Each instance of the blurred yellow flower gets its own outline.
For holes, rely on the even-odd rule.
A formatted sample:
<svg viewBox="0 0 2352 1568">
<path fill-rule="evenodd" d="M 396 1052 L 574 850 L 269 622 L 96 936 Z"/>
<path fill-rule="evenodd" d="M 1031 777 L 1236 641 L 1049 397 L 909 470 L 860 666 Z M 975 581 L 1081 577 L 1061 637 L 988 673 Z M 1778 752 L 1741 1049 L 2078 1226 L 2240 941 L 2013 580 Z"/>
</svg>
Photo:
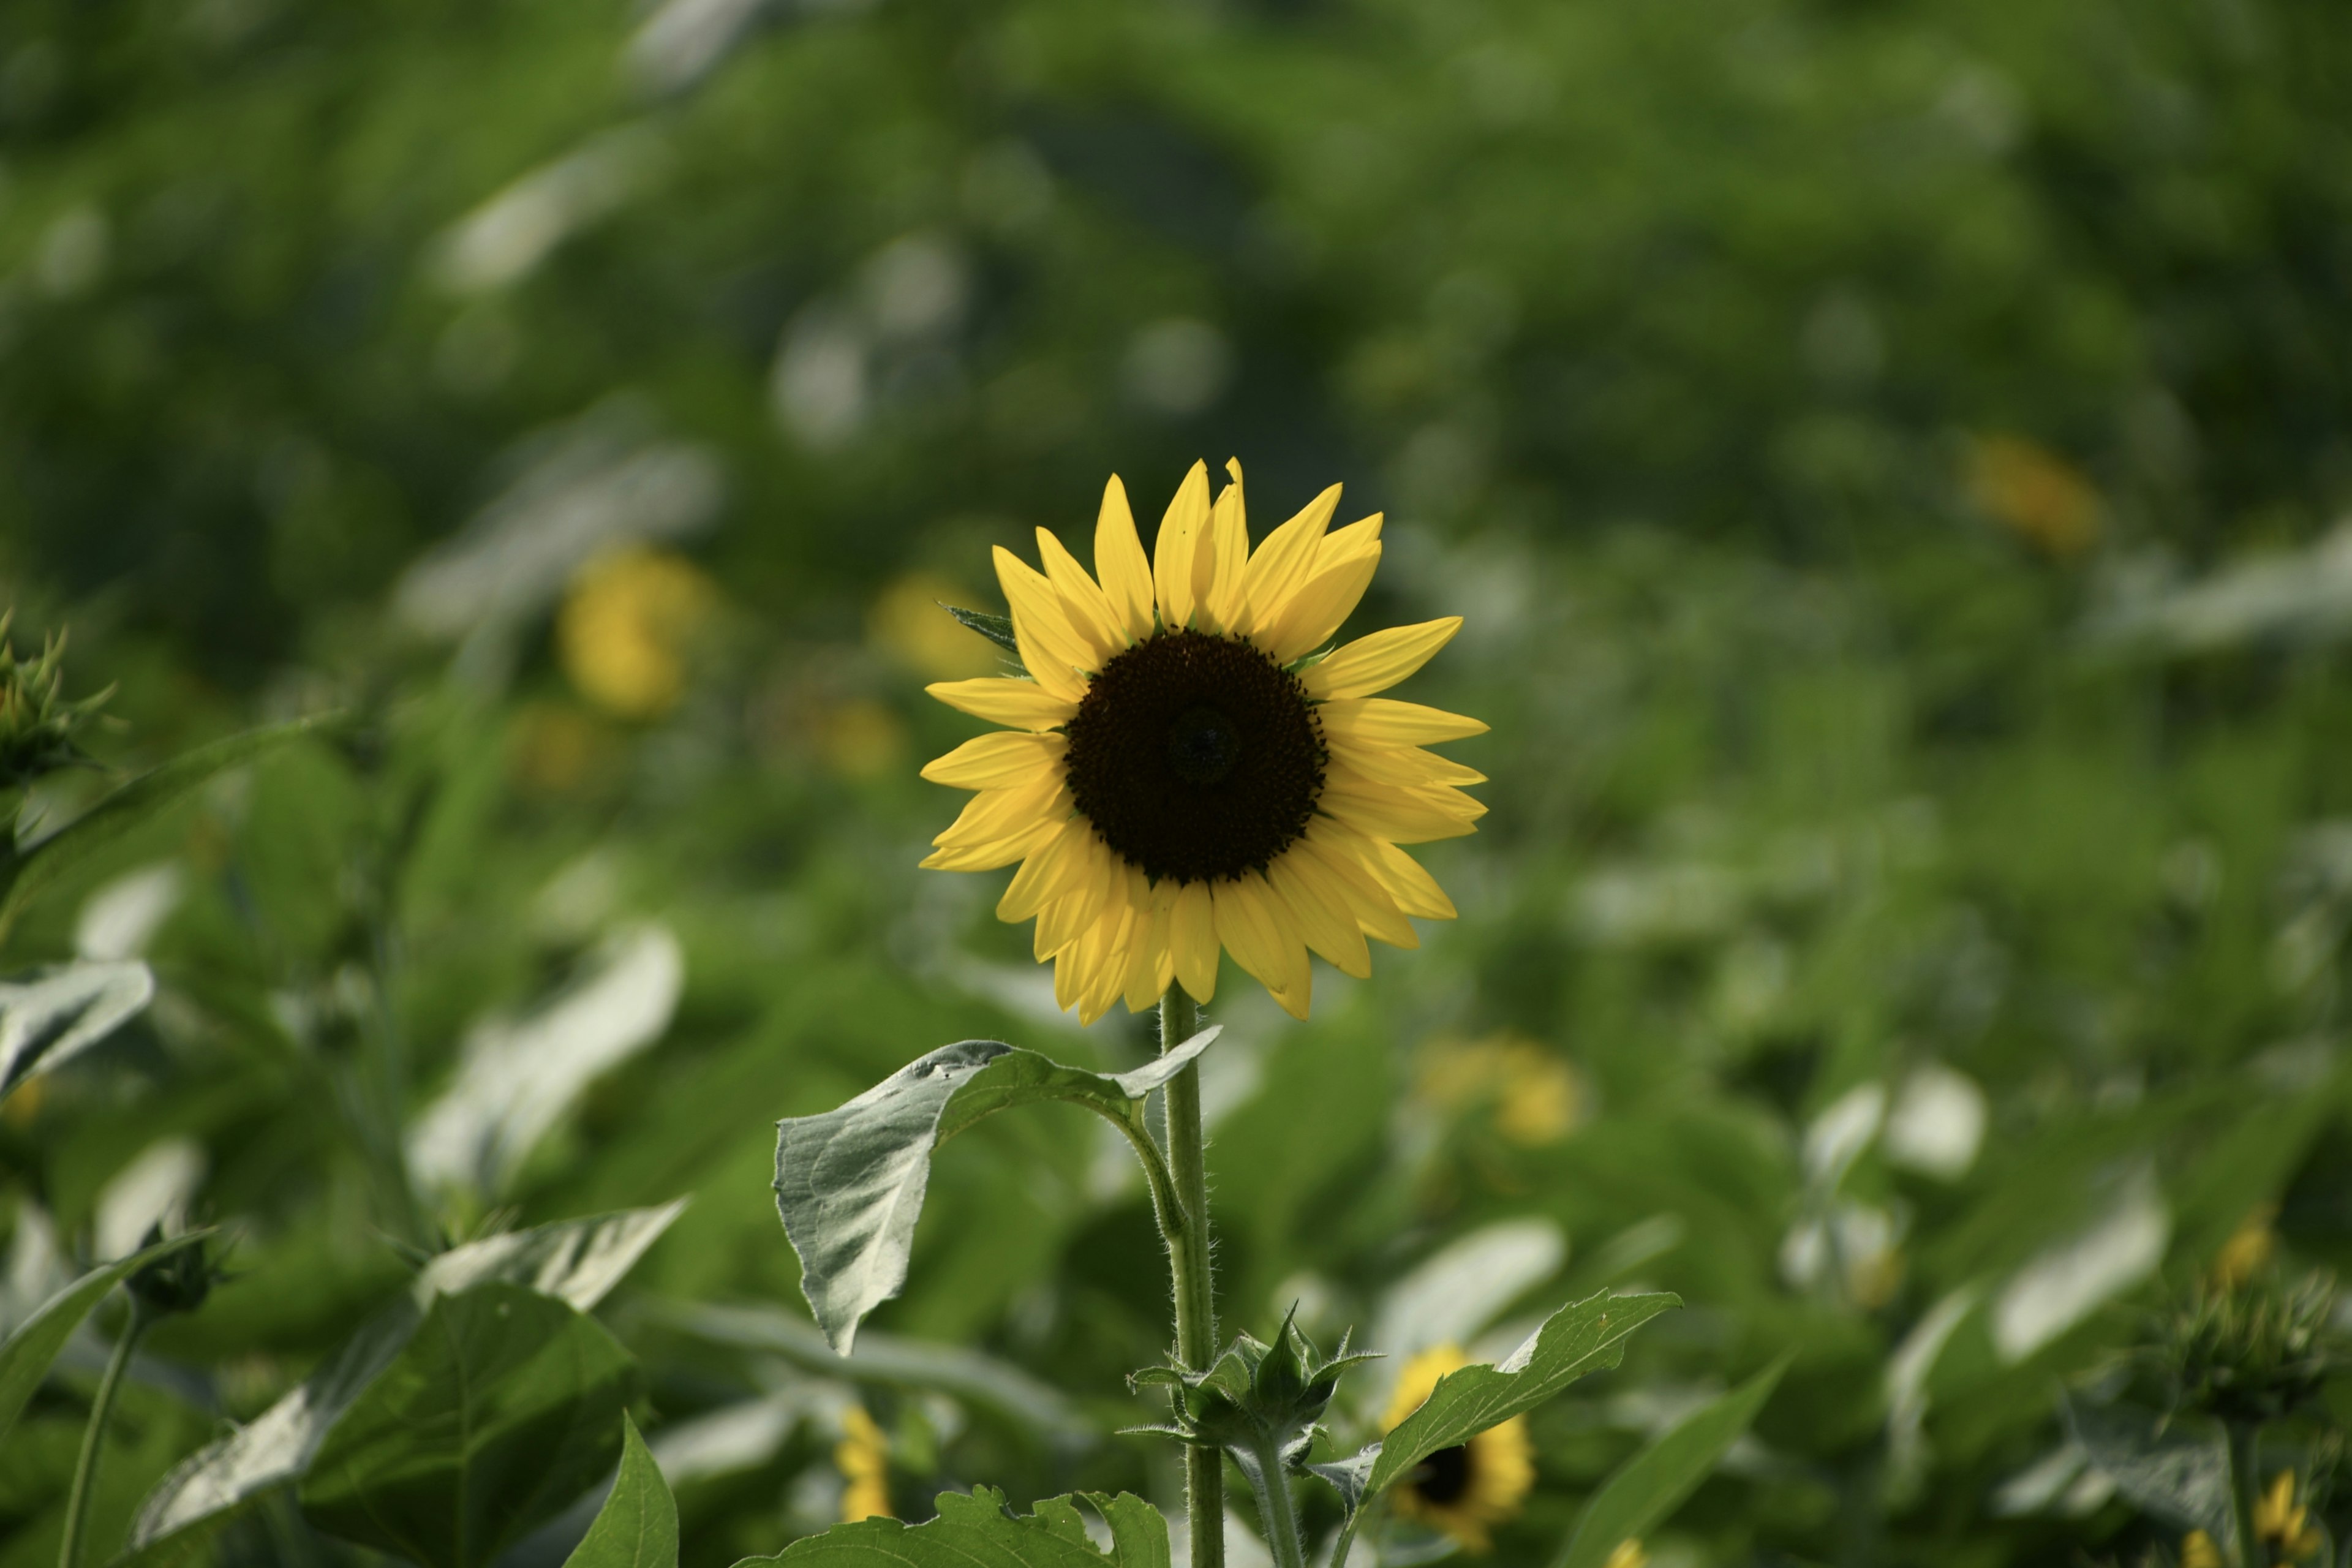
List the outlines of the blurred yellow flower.
<svg viewBox="0 0 2352 1568">
<path fill-rule="evenodd" d="M 893 1517 L 887 1488 L 888 1439 L 864 1408 L 850 1405 L 842 1416 L 843 1436 L 835 1451 L 835 1462 L 845 1482 L 840 1510 L 843 1522 L 854 1522 L 872 1517 Z"/>
<path fill-rule="evenodd" d="M 869 699 L 859 699 L 821 708 L 812 715 L 811 724 L 819 754 L 833 773 L 851 780 L 869 779 L 897 771 L 908 752 L 908 739 L 905 726 L 895 710 L 885 704 Z"/>
<path fill-rule="evenodd" d="M 1604 1568 L 1646 1568 L 1650 1561 L 1642 1542 L 1638 1538 L 1630 1538 L 1618 1543 L 1605 1562 Z"/>
<path fill-rule="evenodd" d="M 2281 1471 L 2275 1476 L 2268 1491 L 2257 1501 L 2253 1523 L 2257 1539 L 2273 1546 L 2277 1562 L 2291 1563 L 2303 1562 L 2317 1554 L 2323 1543 L 2319 1530 L 2307 1522 L 2308 1507 L 2295 1502 L 2295 1479 L 2293 1471 Z"/>
<path fill-rule="evenodd" d="M 2228 1292 L 2242 1288 L 2266 1266 L 2276 1250 L 2276 1237 L 2271 1224 L 2275 1209 L 2266 1205 L 2247 1215 L 2216 1255 L 2210 1272 L 2215 1289 Z"/>
<path fill-rule="evenodd" d="M 557 644 L 562 665 L 574 687 L 593 702 L 618 716 L 636 720 L 655 719 L 674 707 L 685 690 L 693 640 L 718 608 L 718 588 L 701 570 L 676 553 L 632 547 L 600 556 L 576 573 L 557 621 Z"/>
<path fill-rule="evenodd" d="M 975 606 L 977 596 L 962 585 L 938 574 L 919 572 L 901 576 L 884 589 L 869 609 L 867 620 L 869 641 L 919 674 L 935 680 L 961 679 L 1000 674 L 1003 659 L 983 638 L 977 637 L 948 614 L 942 605 Z"/>
<path fill-rule="evenodd" d="M 1534 1479 L 1531 1447 L 1524 1416 L 1516 1416 L 1472 1437 L 1466 1444 L 1439 1450 L 1428 1458 L 1391 1493 L 1397 1514 L 1438 1529 L 1475 1553 L 1491 1551 L 1491 1529 L 1518 1513 Z M 1423 1405 L 1442 1377 L 1469 1363 L 1458 1346 L 1442 1345 L 1414 1355 L 1404 1363 L 1382 1424 L 1383 1432 L 1392 1430 Z"/>
<path fill-rule="evenodd" d="M 579 785 L 612 751 L 614 737 L 597 720 L 573 707 L 561 703 L 535 702 L 519 707 L 509 722 L 508 765 L 512 781 L 525 794 L 562 795 Z"/>
<path fill-rule="evenodd" d="M 1984 512 L 2045 554 L 2062 558 L 2078 555 L 2096 542 L 2103 522 L 2103 506 L 2097 492 L 2082 474 L 2062 458 L 2031 440 L 2010 434 L 1975 437 L 1969 445 L 1965 480 L 1971 500 Z"/>
<path fill-rule="evenodd" d="M 2179 1568 L 2224 1568 L 2223 1559 L 2212 1537 L 2203 1530 L 2193 1530 L 2182 1539 L 2179 1558 Z"/>
<path fill-rule="evenodd" d="M 1450 1110 L 1489 1110 L 1496 1130 L 1509 1142 L 1530 1147 L 1557 1142 L 1573 1130 L 1579 1119 L 1580 1098 L 1575 1072 L 1559 1056 L 1530 1038 L 1508 1032 L 1471 1042 L 1434 1041 L 1423 1050 L 1415 1092 L 1424 1102 Z"/>
</svg>

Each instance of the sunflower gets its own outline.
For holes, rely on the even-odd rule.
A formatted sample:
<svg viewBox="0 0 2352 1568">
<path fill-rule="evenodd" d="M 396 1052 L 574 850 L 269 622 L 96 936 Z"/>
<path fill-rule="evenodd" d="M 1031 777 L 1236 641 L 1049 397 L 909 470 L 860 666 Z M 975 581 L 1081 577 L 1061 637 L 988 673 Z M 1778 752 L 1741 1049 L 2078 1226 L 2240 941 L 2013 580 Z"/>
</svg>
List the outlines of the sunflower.
<svg viewBox="0 0 2352 1568">
<path fill-rule="evenodd" d="M 871 1517 L 893 1517 L 887 1481 L 888 1439 L 866 1410 L 851 1404 L 842 1413 L 842 1437 L 835 1451 L 835 1463 L 845 1483 L 840 1503 L 843 1522 L 855 1522 Z"/>
<path fill-rule="evenodd" d="M 1534 1471 L 1526 1419 L 1517 1415 L 1471 1437 L 1466 1444 L 1438 1450 L 1428 1457 L 1391 1494 L 1396 1513 L 1443 1531 L 1474 1552 L 1491 1549 L 1490 1529 L 1515 1515 L 1533 1484 Z M 1391 1432 L 1421 1406 L 1444 1376 L 1469 1363 L 1458 1347 L 1448 1344 L 1420 1352 L 1404 1363 L 1381 1427 Z"/>
<path fill-rule="evenodd" d="M 1452 919 L 1455 909 L 1428 873 L 1397 846 L 1467 835 L 1486 808 L 1457 788 L 1484 777 L 1421 746 L 1485 732 L 1481 721 L 1375 695 L 1411 676 L 1454 636 L 1459 616 L 1385 630 L 1321 653 L 1368 587 L 1381 555 L 1379 514 L 1334 531 L 1335 485 L 1250 551 L 1238 462 L 1213 505 L 1205 464 L 1192 467 L 1162 519 L 1153 558 L 1146 559 L 1120 479 L 1108 480 L 1097 525 L 1094 576 L 1046 530 L 1038 529 L 1042 573 L 1001 547 L 993 553 L 1025 677 L 979 678 L 929 686 L 940 701 L 1009 728 L 971 740 L 923 769 L 926 779 L 978 792 L 923 865 L 974 872 L 1021 863 L 996 910 L 1009 923 L 1035 919 L 1035 955 L 1055 962 L 1056 1001 L 1090 1024 L 1119 998 L 1140 1013 L 1177 981 L 1199 1003 L 1212 999 L 1223 951 L 1298 1018 L 1308 1014 L 1310 949 L 1351 976 L 1370 973 L 1369 936 L 1402 948 L 1419 945 L 1409 918 Z"/>
</svg>

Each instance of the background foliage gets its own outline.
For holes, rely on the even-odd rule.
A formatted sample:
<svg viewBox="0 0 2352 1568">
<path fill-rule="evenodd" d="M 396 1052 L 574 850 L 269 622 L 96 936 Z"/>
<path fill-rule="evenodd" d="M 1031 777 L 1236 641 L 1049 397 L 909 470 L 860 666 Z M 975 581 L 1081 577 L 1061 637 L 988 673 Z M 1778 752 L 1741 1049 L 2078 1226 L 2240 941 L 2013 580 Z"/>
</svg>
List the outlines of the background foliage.
<svg viewBox="0 0 2352 1568">
<path fill-rule="evenodd" d="M 693 1195 L 601 1318 L 644 1371 L 639 1423 L 676 1488 L 689 1563 L 768 1551 L 838 1516 L 837 1443 L 870 1411 L 902 1513 L 943 1486 L 1169 1494 L 1120 1379 L 1165 1350 L 1163 1277 L 1139 1185 L 1076 1110 L 999 1118 L 943 1152 L 908 1281 L 845 1368 L 814 1336 L 767 1189 L 774 1118 L 823 1110 L 938 1044 L 984 1034 L 1120 1071 L 1150 1048 L 1123 1013 L 1081 1035 L 978 879 L 912 869 L 953 803 L 913 771 L 971 728 L 919 690 L 991 661 L 931 601 L 996 606 L 984 552 L 1042 523 L 1078 541 L 1114 468 L 1150 517 L 1194 457 L 1247 463 L 1261 531 L 1334 478 L 1390 518 L 1391 561 L 1362 618 L 1464 613 L 1469 628 L 1410 695 L 1490 719 L 1482 833 L 1428 853 L 1464 915 L 1358 985 L 1326 970 L 1303 1026 L 1226 978 L 1210 1089 L 1228 1321 L 1268 1334 L 1283 1314 L 1394 1351 L 1509 1331 L 1571 1294 L 1636 1282 L 1683 1295 L 1613 1373 L 1536 1412 L 1538 1490 L 1497 1542 L 1506 1562 L 1549 1561 L 1598 1480 L 1652 1433 L 1791 1353 L 1753 1432 L 1648 1544 L 1654 1561 L 2001 1563 L 2172 1545 L 2070 1440 L 2056 1391 L 2136 1338 L 2146 1308 L 2205 1272 L 2352 1260 L 2342 952 L 2352 905 L 2352 545 L 2331 531 L 2352 489 L 2352 29 L 2314 0 L 1338 4 L 680 0 L 624 5 L 17 0 L 0 13 L 0 556 L 20 636 L 72 624 L 72 691 L 120 682 L 95 752 L 128 770 L 256 720 L 347 707 L 352 730 L 293 744 L 108 852 L 17 922 L 9 962 L 147 957 L 161 989 L 138 1026 L 11 1099 L 0 1121 L 5 1325 L 173 1205 L 236 1232 L 231 1279 L 136 1361 L 95 1511 L 103 1552 L 170 1465 L 288 1391 L 448 1239 Z M 47 1562 L 104 1339 L 88 1329 L 0 1447 L 0 1565 Z M 285 1503 L 220 1538 L 232 1561 L 341 1561 Z M 71 772 L 36 789 L 30 817 L 64 821 L 105 781 Z M 561 1562 L 578 1510 L 514 1560 Z"/>
</svg>

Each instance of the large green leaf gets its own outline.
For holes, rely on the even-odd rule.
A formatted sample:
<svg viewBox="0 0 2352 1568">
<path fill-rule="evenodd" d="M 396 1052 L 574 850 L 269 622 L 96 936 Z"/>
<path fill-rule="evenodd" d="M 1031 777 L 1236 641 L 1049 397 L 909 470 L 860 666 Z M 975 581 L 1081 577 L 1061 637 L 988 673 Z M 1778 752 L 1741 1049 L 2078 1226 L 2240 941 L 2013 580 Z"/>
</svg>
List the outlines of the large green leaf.
<svg viewBox="0 0 2352 1568">
<path fill-rule="evenodd" d="M 115 1286 L 149 1263 L 200 1241 L 211 1232 L 194 1232 L 157 1244 L 130 1257 L 89 1272 L 50 1298 L 0 1344 L 0 1434 L 5 1434 L 21 1413 L 53 1363 L 86 1316 Z"/>
<path fill-rule="evenodd" d="M 1676 1508 L 1710 1475 L 1727 1449 L 1748 1429 L 1789 1364 L 1785 1356 L 1743 1384 L 1691 1413 L 1658 1440 L 1616 1470 L 1590 1501 L 1558 1561 L 1558 1568 L 1602 1568 L 1621 1542 L 1646 1534 Z"/>
<path fill-rule="evenodd" d="M 2098 1405 L 2070 1394 L 2062 1395 L 2062 1409 L 2068 1432 L 2094 1468 L 2105 1476 L 2128 1500 L 2174 1531 L 2203 1530 L 2224 1544 L 2234 1541 L 2227 1447 L 2221 1435 L 2202 1423 L 2170 1420 L 2159 1414 L 2125 1402 Z"/>
<path fill-rule="evenodd" d="M 677 1568 L 679 1543 L 677 1510 L 667 1485 L 633 1422 L 625 1412 L 623 1455 L 614 1485 L 585 1537 L 566 1561 L 565 1568 Z"/>
<path fill-rule="evenodd" d="M 401 1554 L 430 1568 L 474 1568 L 569 1504 L 613 1466 L 623 1442 L 622 1415 L 637 1385 L 635 1362 L 600 1325 L 560 1299 L 511 1284 L 492 1282 L 437 1299 L 408 1344 L 329 1430 L 300 1486 L 302 1510 L 319 1529 L 362 1544 Z"/>
<path fill-rule="evenodd" d="M 192 750 L 126 782 L 68 825 L 21 849 L 0 863 L 0 940 L 4 940 L 26 903 L 56 880 L 170 806 L 218 773 L 250 761 L 288 742 L 340 721 L 339 715 L 325 715 L 247 731 Z"/>
<path fill-rule="evenodd" d="M 1136 1071 L 1108 1076 L 1062 1066 L 1039 1054 L 992 1040 L 963 1041 L 931 1052 L 832 1112 L 779 1121 L 774 1190 L 782 1224 L 803 1264 L 803 1290 L 827 1341 L 840 1355 L 849 1353 L 859 1321 L 903 1286 L 935 1148 L 988 1114 L 1017 1105 L 1055 1100 L 1081 1104 L 1128 1128 L 1138 1102 L 1192 1062 L 1220 1032 L 1211 1027 Z"/>
<path fill-rule="evenodd" d="M 143 1501 L 130 1542 L 147 1563 L 164 1563 L 201 1553 L 204 1538 L 273 1489 L 302 1476 L 334 1423 L 403 1351 L 436 1298 L 485 1283 L 500 1282 L 528 1287 L 584 1311 L 593 1307 L 683 1211 L 682 1200 L 667 1205 L 568 1221 L 474 1241 L 435 1258 L 419 1272 L 408 1293 L 365 1323 L 301 1384 L 250 1424 L 198 1451 L 172 1472 Z"/>
<path fill-rule="evenodd" d="M 1114 1545 L 1108 1555 L 1092 1544 L 1078 1510 L 1069 1497 L 1045 1500 L 1031 1517 L 1010 1514 L 1003 1493 L 982 1486 L 969 1496 L 943 1492 L 937 1500 L 939 1517 L 917 1527 L 881 1518 L 845 1524 L 794 1542 L 774 1557 L 746 1559 L 738 1568 L 755 1563 L 788 1563 L 799 1568 L 1169 1568 L 1171 1555 L 1165 1521 L 1150 1504 L 1129 1495 L 1083 1494 L 1110 1527 Z"/>
<path fill-rule="evenodd" d="M 146 1006 L 154 993 L 154 977 L 143 963 L 78 963 L 39 970 L 26 977 L 0 983 L 0 1100 L 25 1081 L 58 1067 L 106 1038 Z"/>
</svg>

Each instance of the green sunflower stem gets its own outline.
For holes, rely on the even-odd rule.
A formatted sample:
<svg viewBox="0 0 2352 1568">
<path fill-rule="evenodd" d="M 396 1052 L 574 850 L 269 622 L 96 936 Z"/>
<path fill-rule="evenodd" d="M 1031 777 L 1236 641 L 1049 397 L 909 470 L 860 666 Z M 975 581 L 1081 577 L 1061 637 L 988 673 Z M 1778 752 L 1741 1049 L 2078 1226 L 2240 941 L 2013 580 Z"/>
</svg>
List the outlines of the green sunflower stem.
<svg viewBox="0 0 2352 1568">
<path fill-rule="evenodd" d="M 1261 1523 L 1276 1568 L 1307 1568 L 1297 1517 L 1282 1458 L 1274 1444 L 1262 1445 L 1254 1456 L 1256 1467 L 1250 1477 L 1259 1508 Z"/>
<path fill-rule="evenodd" d="M 1213 1363 L 1216 1352 L 1213 1282 L 1199 1070 L 1192 1063 L 1168 1082 L 1165 1091 L 1168 1156 L 1179 1212 L 1161 1220 L 1171 1262 L 1178 1361 L 1189 1371 L 1203 1371 Z M 1191 1568 L 1223 1568 L 1223 1477 L 1222 1454 L 1213 1448 L 1185 1448 Z M 1172 1049 L 1199 1032 L 1199 1007 L 1179 984 L 1171 984 L 1160 1001 L 1161 1051 Z"/>
<path fill-rule="evenodd" d="M 2261 1424 L 2242 1419 L 2226 1422 L 2230 1487 L 2236 1562 L 2242 1568 L 2265 1568 L 2268 1559 L 2256 1529 L 2261 1491 L 2258 1452 Z"/>
<path fill-rule="evenodd" d="M 60 1545 L 59 1568 L 77 1568 L 106 1430 L 122 1378 L 138 1343 L 149 1324 L 148 1313 L 134 1301 L 130 1318 L 120 1336 L 93 1403 L 79 1459 L 69 1488 L 65 1527 Z"/>
</svg>

